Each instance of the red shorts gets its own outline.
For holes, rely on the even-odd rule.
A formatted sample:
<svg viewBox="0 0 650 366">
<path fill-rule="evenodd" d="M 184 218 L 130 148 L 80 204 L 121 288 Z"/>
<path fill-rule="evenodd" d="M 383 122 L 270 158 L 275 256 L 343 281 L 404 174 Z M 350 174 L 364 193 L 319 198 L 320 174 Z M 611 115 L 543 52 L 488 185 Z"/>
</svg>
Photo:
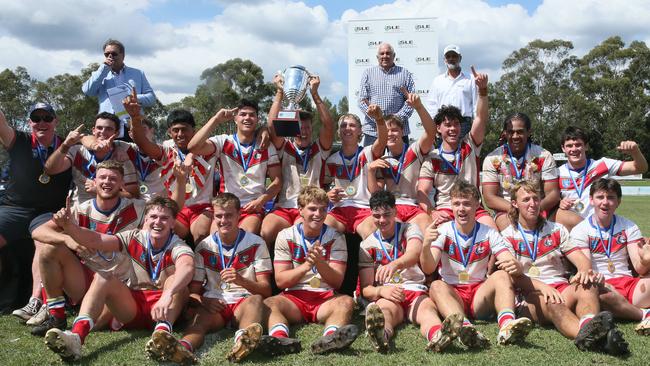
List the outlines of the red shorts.
<svg viewBox="0 0 650 366">
<path fill-rule="evenodd" d="M 331 210 L 328 214 L 341 223 L 345 225 L 345 229 L 347 233 L 356 233 L 356 227 L 364 220 L 371 215 L 371 211 L 369 208 L 365 208 L 346 206 L 348 207 L 337 207 Z"/>
<path fill-rule="evenodd" d="M 397 216 L 398 219 L 403 222 L 407 222 L 419 214 L 423 213 L 425 214 L 427 213 L 418 206 L 414 205 L 396 204 Z"/>
<path fill-rule="evenodd" d="M 232 304 L 227 304 L 225 308 L 220 312 L 220 314 L 224 320 L 224 323 L 227 325 L 231 323 L 233 318 L 234 318 L 234 313 L 239 305 L 248 298 L 244 297 L 241 297 L 236 303 Z"/>
<path fill-rule="evenodd" d="M 241 223 L 245 219 L 252 216 L 252 217 L 256 217 L 259 218 L 260 222 L 262 219 L 263 221 L 264 215 L 263 213 L 256 213 L 242 212 L 240 213 L 239 222 L 237 223 Z"/>
<path fill-rule="evenodd" d="M 475 295 L 477 291 L 484 282 L 479 282 L 477 283 L 469 284 L 451 285 L 451 286 L 462 300 L 465 314 L 470 318 L 474 319 L 475 315 L 473 306 L 473 302 Z"/>
<path fill-rule="evenodd" d="M 629 303 L 633 304 L 633 299 L 634 291 L 640 279 L 641 278 L 636 277 L 626 276 L 621 276 L 619 277 L 611 278 L 606 280 L 605 282 L 613 286 L 622 296 L 626 298 Z"/>
<path fill-rule="evenodd" d="M 567 288 L 570 286 L 570 283 L 566 282 L 557 282 L 559 283 L 555 283 L 547 284 L 550 286 L 554 288 L 559 292 L 561 293 Z"/>
<path fill-rule="evenodd" d="M 477 220 L 485 216 L 490 217 L 489 212 L 484 209 L 482 205 L 479 205 L 479 206 L 475 214 L 475 219 Z M 441 211 L 449 214 L 453 220 L 454 216 L 454 215 L 452 210 L 448 208 L 437 208 L 436 211 Z"/>
<path fill-rule="evenodd" d="M 198 204 L 189 206 L 185 206 L 181 209 L 177 215 L 176 220 L 181 223 L 184 227 L 189 228 L 194 221 L 199 218 L 199 217 L 203 212 L 207 211 L 212 212 L 212 206 L 209 202 L 204 204 Z"/>
<path fill-rule="evenodd" d="M 135 317 L 129 322 L 122 325 L 114 318 L 111 322 L 111 329 L 115 331 L 122 329 L 151 329 L 155 323 L 151 317 L 151 310 L 160 298 L 162 294 L 163 290 L 130 290 L 133 299 L 135 300 L 137 309 Z"/>
<path fill-rule="evenodd" d="M 427 291 L 415 290 L 408 290 L 404 289 L 405 299 L 400 304 L 404 312 L 405 317 L 409 319 L 412 323 L 415 314 L 410 314 L 411 307 L 415 304 L 416 300 L 421 296 L 428 296 Z"/>
<path fill-rule="evenodd" d="M 285 221 L 291 225 L 295 224 L 297 220 L 301 218 L 299 211 L 297 208 L 288 208 L 276 207 L 268 214 L 274 214 L 285 220 Z"/>
<path fill-rule="evenodd" d="M 302 314 L 304 320 L 308 323 L 318 323 L 317 314 L 318 310 L 322 304 L 335 296 L 333 290 L 322 292 L 303 290 L 291 290 L 282 292 L 280 295 L 285 297 L 296 305 Z"/>
</svg>

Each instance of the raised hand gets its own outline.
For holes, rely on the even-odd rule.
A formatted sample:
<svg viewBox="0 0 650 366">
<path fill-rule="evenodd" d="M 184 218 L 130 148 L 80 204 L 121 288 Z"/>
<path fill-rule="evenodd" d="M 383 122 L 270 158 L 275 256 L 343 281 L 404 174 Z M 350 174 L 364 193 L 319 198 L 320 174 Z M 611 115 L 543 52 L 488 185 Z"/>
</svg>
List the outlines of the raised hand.
<svg viewBox="0 0 650 366">
<path fill-rule="evenodd" d="M 134 86 L 131 94 L 124 98 L 122 102 L 123 106 L 129 115 L 133 118 L 139 116 L 141 111 L 140 105 L 137 98 L 137 92 Z"/>
<path fill-rule="evenodd" d="M 117 134 L 114 134 L 111 136 L 106 140 L 95 140 L 94 144 L 91 146 L 91 150 L 102 153 L 106 153 L 112 149 L 114 139 L 117 137 Z"/>
<path fill-rule="evenodd" d="M 471 67 L 472 76 L 473 74 L 475 81 L 475 83 L 478 89 L 486 89 L 488 86 L 488 78 L 487 74 L 479 73 L 477 73 L 473 65 Z"/>
<path fill-rule="evenodd" d="M 439 225 L 445 222 L 450 221 L 452 220 L 452 216 L 448 212 L 439 210 L 435 210 L 431 212 L 431 216 L 433 221 L 438 223 L 438 225 Z"/>
<path fill-rule="evenodd" d="M 634 152 L 639 150 L 638 144 L 634 141 L 622 141 L 617 148 L 617 150 L 625 154 L 630 155 Z"/>
<path fill-rule="evenodd" d="M 66 138 L 63 143 L 65 146 L 70 147 L 80 142 L 81 140 L 85 135 L 85 134 L 81 132 L 83 128 L 83 125 L 79 125 L 77 128 L 69 132 Z"/>
<path fill-rule="evenodd" d="M 376 121 L 379 120 L 383 119 L 383 113 L 381 109 L 378 105 L 374 104 L 370 104 L 367 111 L 368 116 L 369 116 Z"/>
<path fill-rule="evenodd" d="M 52 219 L 56 225 L 65 230 L 68 225 L 72 224 L 72 216 L 70 208 L 71 200 L 70 196 L 66 196 L 66 202 L 65 207 L 60 209 L 59 211 L 54 214 Z"/>
<path fill-rule="evenodd" d="M 343 188 L 339 187 L 334 187 L 327 193 L 328 197 L 328 198 L 331 202 L 336 203 L 340 201 L 345 195 L 345 191 Z"/>
<path fill-rule="evenodd" d="M 422 102 L 420 96 L 416 93 L 409 93 L 409 92 L 403 85 L 400 89 L 400 91 L 404 94 L 406 103 L 410 106 L 416 109 L 422 106 Z"/>
<path fill-rule="evenodd" d="M 309 77 L 309 81 L 310 91 L 312 95 L 316 95 L 318 91 L 318 88 L 320 84 L 320 77 L 317 75 L 312 75 Z"/>
<path fill-rule="evenodd" d="M 377 159 L 368 165 L 368 169 L 371 171 L 375 171 L 378 169 L 390 169 L 391 167 L 390 163 L 389 163 L 385 160 L 381 159 Z"/>
<path fill-rule="evenodd" d="M 283 90 L 284 79 L 282 74 L 279 70 L 278 73 L 275 74 L 273 79 L 273 83 L 276 87 L 276 89 L 281 90 Z"/>
<path fill-rule="evenodd" d="M 429 224 L 425 230 L 424 237 L 424 242 L 429 243 L 429 244 L 435 241 L 439 236 L 438 228 L 439 222 L 440 221 L 435 220 L 430 224 Z"/>
<path fill-rule="evenodd" d="M 576 199 L 567 198 L 563 198 L 560 202 L 559 204 L 559 208 L 565 210 L 570 210 L 573 206 Z"/>
<path fill-rule="evenodd" d="M 220 123 L 232 120 L 236 115 L 238 111 L 238 108 L 226 109 L 228 108 L 221 108 L 215 115 L 215 116 L 217 123 Z"/>
</svg>

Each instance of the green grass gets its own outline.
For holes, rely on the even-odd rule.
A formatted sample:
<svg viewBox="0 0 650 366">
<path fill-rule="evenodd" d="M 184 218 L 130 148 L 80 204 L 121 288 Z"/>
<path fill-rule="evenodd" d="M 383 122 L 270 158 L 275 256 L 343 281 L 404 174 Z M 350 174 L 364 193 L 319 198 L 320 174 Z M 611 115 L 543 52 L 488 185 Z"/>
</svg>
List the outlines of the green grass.
<svg viewBox="0 0 650 366">
<path fill-rule="evenodd" d="M 649 179 L 645 179 L 643 180 L 627 181 L 623 180 L 619 180 L 620 184 L 624 186 L 650 186 L 650 181 Z"/>
<path fill-rule="evenodd" d="M 614 364 L 637 365 L 649 365 L 646 353 L 650 345 L 650 337 L 636 336 L 633 323 L 624 323 L 620 325 L 633 354 L 625 360 L 599 353 L 581 352 L 568 340 L 551 328 L 535 328 L 524 345 L 503 347 L 494 345 L 490 349 L 482 351 L 469 351 L 457 344 L 448 349 L 444 354 L 432 354 L 424 351 L 425 341 L 413 325 L 407 325 L 399 329 L 396 338 L 395 349 L 387 355 L 380 355 L 373 351 L 368 340 L 362 336 L 345 352 L 315 357 L 308 350 L 311 343 L 319 337 L 323 326 L 315 325 L 292 327 L 296 337 L 302 340 L 304 350 L 299 354 L 267 359 L 253 354 L 244 364 L 297 365 L 335 365 L 339 366 L 388 365 L 432 365 L 508 365 L 519 366 L 528 364 L 577 365 L 610 365 Z M 91 332 L 84 346 L 82 364 L 111 365 L 155 365 L 145 357 L 144 346 L 150 335 L 150 331 L 124 332 L 100 332 Z M 40 365 L 61 364 L 60 358 L 48 350 L 42 339 L 29 335 L 29 328 L 11 316 L 0 316 L 0 365 Z M 205 344 L 198 352 L 202 365 L 226 364 L 225 356 L 232 345 L 233 330 L 225 330 L 208 336 Z M 650 223 L 646 211 L 650 206 L 650 196 L 626 196 L 619 210 L 621 214 L 635 221 L 646 234 L 650 236 Z M 479 322 L 476 326 L 494 342 L 497 331 L 495 322 Z M 362 318 L 357 315 L 353 321 L 363 329 Z M 71 316 L 67 322 L 73 322 Z"/>
</svg>

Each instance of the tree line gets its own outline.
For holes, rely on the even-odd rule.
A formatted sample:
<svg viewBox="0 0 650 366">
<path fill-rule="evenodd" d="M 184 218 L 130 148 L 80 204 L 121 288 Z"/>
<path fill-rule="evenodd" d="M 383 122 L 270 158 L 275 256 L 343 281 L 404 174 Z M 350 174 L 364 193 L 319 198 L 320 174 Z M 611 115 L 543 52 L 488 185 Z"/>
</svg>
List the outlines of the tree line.
<svg viewBox="0 0 650 366">
<path fill-rule="evenodd" d="M 482 150 L 483 157 L 499 144 L 502 122 L 511 112 L 525 112 L 533 120 L 533 140 L 553 152 L 561 152 L 560 139 L 563 130 L 571 124 L 586 129 L 592 138 L 590 144 L 592 157 L 625 158 L 615 149 L 620 141 L 630 139 L 638 142 L 646 157 L 650 157 L 650 51 L 644 42 L 634 41 L 627 46 L 619 36 L 608 38 L 581 57 L 572 54 L 573 42 L 562 40 L 536 40 L 513 52 L 502 62 L 502 78 L 490 84 L 490 115 L 491 125 Z M 85 96 L 81 91 L 81 85 L 99 65 L 94 63 L 82 69 L 79 75 L 61 74 L 42 81 L 32 78 L 24 67 L 0 72 L 0 106 L 11 125 L 23 129 L 29 108 L 35 101 L 46 101 L 54 106 L 60 121 L 57 132 L 62 136 L 80 124 L 85 124 L 87 133 L 91 129 L 97 109 L 97 98 Z M 253 62 L 236 58 L 202 71 L 195 93 L 177 102 L 165 105 L 158 100 L 155 106 L 145 110 L 146 115 L 158 125 L 157 138 L 164 138 L 167 112 L 175 108 L 186 108 L 194 114 L 198 127 L 206 122 L 219 108 L 235 105 L 240 98 L 248 98 L 259 103 L 261 111 L 269 111 L 275 86 L 265 82 L 262 69 Z M 323 96 L 335 122 L 348 108 L 348 99 L 344 97 L 336 103 Z M 219 126 L 218 133 L 233 133 L 233 123 Z M 300 105 L 311 112 L 315 110 L 308 95 Z M 315 114 L 314 130 L 317 135 L 321 123 Z M 5 164 L 6 152 L 1 150 L 0 163 Z"/>
</svg>

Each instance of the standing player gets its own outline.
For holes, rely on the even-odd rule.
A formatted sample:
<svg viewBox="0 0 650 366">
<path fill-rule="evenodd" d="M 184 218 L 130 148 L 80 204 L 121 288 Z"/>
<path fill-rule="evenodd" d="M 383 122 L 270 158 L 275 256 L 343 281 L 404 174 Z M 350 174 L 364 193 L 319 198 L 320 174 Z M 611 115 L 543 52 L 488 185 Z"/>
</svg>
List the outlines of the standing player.
<svg viewBox="0 0 650 366">
<path fill-rule="evenodd" d="M 381 109 L 376 105 L 370 105 L 366 113 L 375 120 L 377 128 L 377 138 L 371 146 L 364 147 L 358 146 L 362 135 L 361 122 L 355 114 L 343 114 L 338 121 L 342 146 L 340 151 L 327 159 L 325 169 L 325 184 L 332 183 L 334 187 L 328 192 L 328 197 L 335 207 L 328 213 L 325 223 L 329 226 L 342 233 L 358 233 L 363 240 L 375 230 L 373 225 L 368 204 L 370 193 L 368 189 L 368 164 L 382 156 L 387 143 L 387 130 Z"/>
<path fill-rule="evenodd" d="M 559 182 L 562 198 L 556 219 L 565 225 L 569 230 L 584 219 L 593 214 L 594 210 L 590 203 L 589 192 L 592 183 L 603 177 L 622 176 L 645 173 L 648 169 L 648 164 L 637 143 L 633 141 L 622 141 L 616 149 L 632 157 L 633 161 L 623 161 L 605 158 L 595 160 L 587 158 L 587 153 L 589 146 L 589 136 L 579 127 L 568 126 L 562 137 L 562 149 L 567 158 L 567 163 L 559 167 Z M 567 210 L 578 214 L 567 214 Z"/>
<path fill-rule="evenodd" d="M 641 335 L 650 335 L 650 293 L 646 290 L 650 284 L 650 279 L 634 277 L 629 264 L 639 276 L 646 276 L 650 268 L 650 262 L 647 257 L 650 246 L 645 241 L 637 225 L 624 217 L 614 214 L 621 202 L 622 193 L 620 184 L 616 180 L 609 178 L 602 178 L 590 185 L 590 204 L 595 212 L 579 224 L 571 232 L 571 239 L 579 245 L 590 248 L 592 266 L 605 277 L 605 284 L 601 288 L 600 298 L 603 307 L 613 312 L 617 318 L 636 320 L 641 320 L 635 330 Z"/>
<path fill-rule="evenodd" d="M 486 74 L 478 74 L 472 65 L 471 69 L 474 81 L 479 92 L 476 113 L 468 135 L 461 136 L 461 123 L 464 119 L 459 108 L 452 106 L 441 106 L 434 118 L 437 130 L 442 139 L 441 145 L 431 153 L 431 158 L 426 160 L 419 175 L 420 179 L 418 189 L 423 207 L 439 224 L 453 219 L 453 213 L 451 208 L 450 193 L 457 179 L 462 179 L 478 187 L 479 183 L 479 157 L 489 118 L 488 113 L 488 78 Z M 477 211 L 476 221 L 497 229 L 494 221 L 481 205 Z M 431 190 L 435 188 L 435 206 L 432 206 L 429 198 Z"/>
<path fill-rule="evenodd" d="M 427 294 L 427 288 L 424 284 L 425 277 L 418 265 L 420 254 L 422 250 L 422 235 L 416 224 L 396 222 L 395 194 L 382 190 L 372 194 L 369 202 L 374 222 L 378 229 L 361 243 L 359 258 L 361 292 L 364 297 L 372 302 L 366 308 L 366 328 L 372 344 L 377 351 L 386 352 L 394 332 L 394 328 L 406 320 L 420 325 L 420 332 L 428 341 L 427 349 L 437 352 L 444 350 L 458 335 L 463 319 L 462 314 L 451 314 L 442 325 L 434 304 Z"/>
<path fill-rule="evenodd" d="M 495 220 L 499 230 L 503 230 L 510 224 L 507 215 L 510 209 L 510 199 L 509 190 L 517 182 L 524 180 L 529 180 L 533 181 L 542 197 L 541 206 L 542 214 L 546 217 L 550 217 L 551 211 L 557 207 L 560 197 L 556 164 L 550 152 L 538 145 L 531 143 L 529 139 L 531 132 L 531 122 L 528 116 L 522 113 L 514 113 L 506 118 L 503 127 L 506 142 L 490 153 L 483 161 L 482 190 L 486 205 L 495 212 Z"/>
<path fill-rule="evenodd" d="M 281 170 L 276 149 L 272 146 L 265 148 L 259 147 L 257 139 L 258 105 L 243 98 L 236 109 L 221 109 L 200 129 L 190 142 L 189 149 L 196 154 L 215 154 L 219 162 L 221 181 L 221 191 L 235 194 L 240 199 L 243 206 L 239 226 L 244 230 L 252 233 L 259 234 L 264 212 L 265 203 L 275 198 L 282 186 Z M 232 136 L 224 134 L 210 137 L 211 133 L 218 124 L 226 122 L 234 117 L 237 130 Z M 265 186 L 267 175 L 271 181 L 269 187 Z"/>
<path fill-rule="evenodd" d="M 462 180 L 457 180 L 450 194 L 454 220 L 446 222 L 438 229 L 436 221 L 430 225 L 425 233 L 424 246 L 420 259 L 422 268 L 425 273 L 432 273 L 438 268 L 441 279 L 435 281 L 431 284 L 430 295 L 443 317 L 459 313 L 465 316 L 459 335 L 461 342 L 469 348 L 486 348 L 490 343 L 471 323 L 468 318 L 485 319 L 496 314 L 499 327 L 497 342 L 503 345 L 522 342 L 532 328 L 531 320 L 524 317 L 516 319 L 514 311 L 515 299 L 512 277 L 522 276 L 522 266 L 513 256 L 508 247 L 499 233 L 475 220 L 475 213 L 479 206 L 480 195 L 477 186 Z M 499 269 L 486 278 L 490 255 L 494 255 Z"/>
<path fill-rule="evenodd" d="M 294 343 L 284 341 L 289 335 L 288 324 L 303 323 L 325 323 L 325 328 L 322 337 L 311 345 L 312 353 L 319 354 L 348 347 L 358 336 L 358 328 L 350 323 L 354 306 L 353 298 L 335 292 L 342 284 L 346 267 L 347 251 L 344 236 L 339 232 L 324 224 L 328 202 L 327 193 L 320 188 L 308 186 L 302 189 L 298 199 L 299 211 L 303 221 L 281 231 L 276 239 L 274 260 L 275 278 L 278 287 L 285 290 L 280 294 L 266 299 L 265 303 L 270 309 L 268 322 L 270 338 L 268 344 L 276 344 L 279 352 L 288 352 L 300 349 Z"/>
<path fill-rule="evenodd" d="M 587 247 L 580 247 L 569 239 L 569 233 L 564 226 L 547 220 L 539 215 L 540 199 L 536 188 L 532 183 L 524 181 L 515 184 L 511 190 L 512 208 L 509 214 L 511 225 L 502 232 L 504 239 L 511 245 L 517 259 L 523 266 L 525 275 L 515 279 L 515 286 L 520 288 L 525 299 L 523 313 L 539 323 L 552 323 L 566 337 L 574 340 L 575 345 L 581 350 L 597 350 L 602 342 L 613 339 L 622 338 L 622 333 L 614 327 L 612 313 L 605 311 L 599 313 L 598 284 L 599 275 L 593 273 L 589 258 L 581 251 Z M 627 342 L 607 344 L 606 350 L 614 354 L 627 353 Z M 564 257 L 577 267 L 577 273 L 568 281 L 568 274 L 563 262 Z"/>
<path fill-rule="evenodd" d="M 90 249 L 106 252 L 120 252 L 128 256 L 133 267 L 133 272 L 128 282 L 124 283 L 115 277 L 95 276 L 89 290 L 82 303 L 79 315 L 75 320 L 71 331 L 65 331 L 55 328 L 48 331 L 45 337 L 46 345 L 65 360 L 78 360 L 81 356 L 81 348 L 90 331 L 95 327 L 100 328 L 109 324 L 114 331 L 123 328 L 132 329 L 147 329 L 155 322 L 154 331 L 145 348 L 150 357 L 160 360 L 164 360 L 164 340 L 172 330 L 172 325 L 180 314 L 188 298 L 189 292 L 187 288 L 194 273 L 193 252 L 180 238 L 173 234 L 174 218 L 178 211 L 178 205 L 169 198 L 155 197 L 146 204 L 143 229 L 136 229 L 112 235 L 102 234 L 80 227 L 73 221 L 69 209 L 63 209 L 54 216 L 54 222 L 76 241 Z"/>
<path fill-rule="evenodd" d="M 428 215 L 418 206 L 417 187 L 420 170 L 431 149 L 435 135 L 433 120 L 424 107 L 418 95 L 414 93 L 409 93 L 404 87 L 402 91 L 407 97 L 406 103 L 416 110 L 422 122 L 425 132 L 417 141 L 410 145 L 403 142 L 404 129 L 402 120 L 397 116 L 393 115 L 387 116 L 385 122 L 387 130 L 387 145 L 386 154 L 380 159 L 374 160 L 368 167 L 368 189 L 371 194 L 385 188 L 396 195 L 397 218 L 403 222 L 409 222 L 418 225 L 421 231 L 425 229 L 431 221 Z M 378 180 L 376 176 L 378 172 L 384 179 Z"/>
<path fill-rule="evenodd" d="M 280 110 L 283 96 L 282 81 L 280 76 L 276 74 L 275 82 L 277 91 L 269 115 L 269 126 L 272 142 L 280 155 L 282 174 L 282 185 L 275 208 L 264 218 L 261 229 L 261 235 L 272 250 L 278 232 L 296 223 L 300 218 L 298 210 L 297 198 L 301 188 L 308 185 L 321 187 L 321 172 L 325 162 L 330 153 L 334 136 L 334 126 L 328 109 L 318 94 L 318 88 L 320 84 L 320 78 L 314 74 L 309 78 L 310 91 L 317 108 L 322 125 L 317 140 L 312 142 L 312 116 L 309 112 L 300 111 L 300 135 L 293 138 L 293 141 L 276 135 L 272 122 Z"/>
</svg>

